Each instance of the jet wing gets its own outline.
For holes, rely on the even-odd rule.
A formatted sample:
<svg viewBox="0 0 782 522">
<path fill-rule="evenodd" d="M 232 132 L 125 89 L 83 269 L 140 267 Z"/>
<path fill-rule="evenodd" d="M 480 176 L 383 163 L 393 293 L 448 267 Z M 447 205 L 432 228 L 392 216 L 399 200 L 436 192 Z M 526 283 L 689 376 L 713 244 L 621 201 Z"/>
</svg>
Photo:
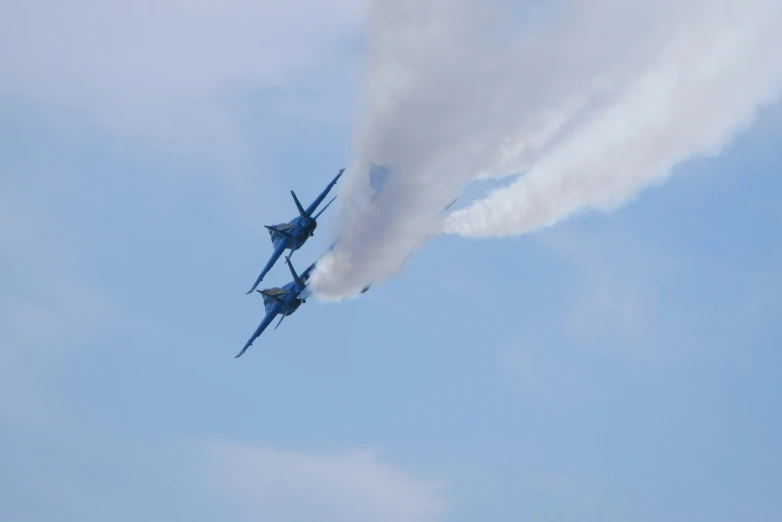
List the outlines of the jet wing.
<svg viewBox="0 0 782 522">
<path fill-rule="evenodd" d="M 303 272 L 299 276 L 300 280 L 305 283 L 307 283 L 320 258 L 328 252 L 333 250 L 337 244 L 337 242 L 333 242 L 325 252 Z"/>
<path fill-rule="evenodd" d="M 276 310 L 280 309 L 275 306 L 274 310 L 266 315 L 254 333 L 247 342 L 239 353 L 234 357 L 239 359 L 243 354 L 271 323 L 278 314 Z"/>
<path fill-rule="evenodd" d="M 312 273 L 316 266 L 317 262 L 317 261 L 313 263 L 304 271 L 304 272 L 299 275 L 299 279 L 303 282 L 306 283 L 309 279 Z"/>
<path fill-rule="evenodd" d="M 251 289 L 247 291 L 247 294 L 251 294 L 257 287 L 263 279 L 264 277 L 271 269 L 281 256 L 286 248 L 286 245 L 284 241 L 281 241 L 275 249 L 273 254 L 251 288 Z"/>
<path fill-rule="evenodd" d="M 339 171 L 337 175 L 327 186 L 324 190 L 313 202 L 306 210 L 305 212 L 307 216 L 311 216 L 320 204 L 321 204 L 343 173 L 345 169 L 344 168 Z"/>
</svg>

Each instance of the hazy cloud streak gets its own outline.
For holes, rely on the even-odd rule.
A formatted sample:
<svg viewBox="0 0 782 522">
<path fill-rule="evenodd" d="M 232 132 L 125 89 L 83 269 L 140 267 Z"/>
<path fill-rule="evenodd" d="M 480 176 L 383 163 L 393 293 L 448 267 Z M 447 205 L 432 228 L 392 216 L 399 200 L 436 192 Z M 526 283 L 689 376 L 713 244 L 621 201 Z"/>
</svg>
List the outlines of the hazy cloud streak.
<svg viewBox="0 0 782 522">
<path fill-rule="evenodd" d="M 441 482 L 424 480 L 403 469 L 385 462 L 369 450 L 356 450 L 335 454 L 318 454 L 221 444 L 215 444 L 211 453 L 212 468 L 208 474 L 225 494 L 236 499 L 243 520 L 271 519 L 280 521 L 299 520 L 356 522 L 365 520 L 404 522 L 433 522 L 442 518 L 450 501 L 443 494 L 444 486 Z"/>
<path fill-rule="evenodd" d="M 246 145 L 247 138 L 237 120 L 236 107 L 263 89 L 288 89 L 297 81 L 314 76 L 337 86 L 336 77 L 324 75 L 348 54 L 344 46 L 358 29 L 364 0 L 332 3 L 324 0 L 306 0 L 284 4 L 268 0 L 228 0 L 218 3 L 210 0 L 111 2 L 31 0 L 23 2 L 6 2 L 0 5 L 0 68 L 4 81 L 0 83 L 0 94 L 27 101 L 69 119 L 71 125 L 91 125 L 172 152 L 231 153 Z"/>
</svg>

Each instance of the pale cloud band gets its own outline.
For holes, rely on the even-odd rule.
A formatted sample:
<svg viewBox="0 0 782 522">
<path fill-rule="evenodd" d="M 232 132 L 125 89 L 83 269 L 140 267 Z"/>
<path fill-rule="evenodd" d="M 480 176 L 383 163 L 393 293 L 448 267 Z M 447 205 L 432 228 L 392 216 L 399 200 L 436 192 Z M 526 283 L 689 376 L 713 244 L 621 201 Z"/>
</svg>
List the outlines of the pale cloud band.
<svg viewBox="0 0 782 522">
<path fill-rule="evenodd" d="M 321 454 L 217 443 L 207 446 L 206 454 L 212 468 L 207 474 L 214 487 L 231 499 L 246 520 L 273 519 L 281 522 L 299 520 L 361 522 L 366 520 L 396 522 L 433 522 L 441 519 L 450 501 L 445 495 L 444 486 L 441 482 L 423 480 L 402 469 L 381 460 L 374 452 L 367 450 L 356 450 L 331 454 Z"/>
</svg>

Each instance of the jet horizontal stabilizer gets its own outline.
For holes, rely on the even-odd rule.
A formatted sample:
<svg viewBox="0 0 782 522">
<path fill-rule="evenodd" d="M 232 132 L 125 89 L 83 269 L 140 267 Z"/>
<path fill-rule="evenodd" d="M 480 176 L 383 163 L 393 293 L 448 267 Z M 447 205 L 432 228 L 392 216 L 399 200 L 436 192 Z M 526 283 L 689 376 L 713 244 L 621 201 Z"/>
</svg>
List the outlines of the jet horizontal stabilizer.
<svg viewBox="0 0 782 522">
<path fill-rule="evenodd" d="M 268 293 L 262 290 L 256 290 L 256 291 L 264 296 L 277 302 L 280 303 L 284 302 L 282 299 L 274 295 Z"/>
<path fill-rule="evenodd" d="M 277 233 L 286 237 L 290 239 L 297 239 L 293 235 L 288 232 L 279 229 L 274 226 L 270 226 L 264 225 L 264 227 L 273 232 Z"/>
</svg>

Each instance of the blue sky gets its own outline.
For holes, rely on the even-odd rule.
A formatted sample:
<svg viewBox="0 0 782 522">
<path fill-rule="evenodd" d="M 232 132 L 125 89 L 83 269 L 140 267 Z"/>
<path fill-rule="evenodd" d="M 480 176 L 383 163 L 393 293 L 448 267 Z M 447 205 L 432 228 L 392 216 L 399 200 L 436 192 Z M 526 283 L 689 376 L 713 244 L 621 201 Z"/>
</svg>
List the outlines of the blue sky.
<svg viewBox="0 0 782 522">
<path fill-rule="evenodd" d="M 70 28 L 110 42 L 96 49 L 89 38 L 58 41 L 64 30 L 56 12 L 34 20 L 35 5 L 11 12 L 29 31 L 12 33 L 5 17 L 0 93 L 0 441 L 0 519 L 11 521 L 239 520 L 548 521 L 769 521 L 782 519 L 781 389 L 782 193 L 782 106 L 772 106 L 719 157 L 688 162 L 666 183 L 611 214 L 585 214 L 542 232 L 514 239 L 437 238 L 416 254 L 405 273 L 349 303 L 307 303 L 275 332 L 267 332 L 240 361 L 232 358 L 261 320 L 262 301 L 244 293 L 272 250 L 263 226 L 295 215 L 287 189 L 309 201 L 350 157 L 362 62 L 356 5 L 336 11 L 313 1 L 311 24 L 300 24 L 297 11 L 269 13 L 270 5 L 237 2 L 216 22 L 195 6 L 176 43 L 162 30 L 126 54 L 136 22 Z M 328 213 L 315 238 L 293 257 L 298 267 L 317 257 L 330 242 Z M 189 43 L 212 24 L 236 28 L 189 52 Z M 281 264 L 266 279 L 272 285 L 289 281 Z"/>
</svg>

